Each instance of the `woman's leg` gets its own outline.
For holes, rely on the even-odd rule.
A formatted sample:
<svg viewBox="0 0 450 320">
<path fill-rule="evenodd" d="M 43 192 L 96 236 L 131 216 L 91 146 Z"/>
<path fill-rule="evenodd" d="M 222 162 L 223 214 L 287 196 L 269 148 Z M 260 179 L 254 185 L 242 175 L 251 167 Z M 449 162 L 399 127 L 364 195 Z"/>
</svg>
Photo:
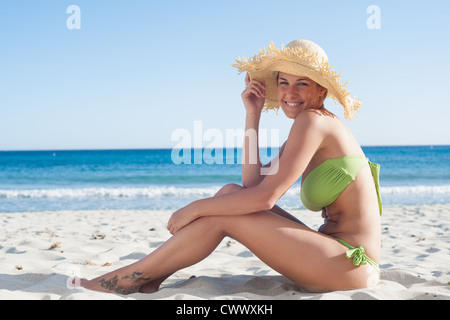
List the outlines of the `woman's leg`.
<svg viewBox="0 0 450 320">
<path fill-rule="evenodd" d="M 244 245 L 264 262 L 275 270 L 286 276 L 301 286 L 307 287 L 318 290 L 331 290 L 366 287 L 376 285 L 379 276 L 373 267 L 367 265 L 356 268 L 350 259 L 345 258 L 346 248 L 339 244 L 336 239 L 311 229 L 298 219 L 279 207 L 275 205 L 270 211 L 238 216 L 236 220 L 225 219 L 219 222 L 226 231 L 226 235 L 231 237 Z M 230 184 L 223 187 L 218 194 L 239 191 L 244 187 L 234 184 Z M 260 223 L 260 228 L 248 228 L 248 225 Z M 336 278 L 336 274 L 344 275 Z M 252 241 L 258 238 L 262 241 Z M 262 247 L 261 243 L 266 243 Z M 267 228 L 265 232 L 263 227 Z"/>
<path fill-rule="evenodd" d="M 194 264 L 206 258 L 221 242 L 225 235 L 219 228 L 212 228 L 204 223 L 204 219 L 199 219 L 180 230 L 161 246 L 144 258 L 132 264 L 109 273 L 89 281 L 82 281 L 81 285 L 86 288 L 99 291 L 112 292 L 124 294 L 136 292 L 142 287 L 144 292 L 153 291 L 166 278 L 173 273 L 179 270 Z"/>
<path fill-rule="evenodd" d="M 141 288 L 146 289 L 156 287 L 151 285 L 152 281 L 159 286 L 160 280 L 181 269 L 194 264 L 204 259 L 215 249 L 225 236 L 230 236 L 244 245 L 269 266 L 302 286 L 324 290 L 331 290 L 366 287 L 367 283 L 369 266 L 354 267 L 351 261 L 345 258 L 345 247 L 332 238 L 312 230 L 303 225 L 269 212 L 261 212 L 238 216 L 228 216 L 206 217 L 198 219 L 182 229 L 160 247 L 143 259 L 133 264 L 92 280 L 81 282 L 84 287 L 95 290 L 120 293 L 125 294 L 135 292 Z M 237 187 L 225 186 L 222 191 L 237 190 Z"/>
<path fill-rule="evenodd" d="M 326 291 L 362 288 L 372 285 L 369 281 L 378 274 L 371 265 L 355 267 L 350 259 L 345 258 L 346 248 L 333 238 L 303 226 L 297 223 L 268 212 L 258 212 L 253 214 L 238 216 L 233 219 L 226 217 L 218 217 L 216 223 L 221 225 L 227 236 L 231 237 L 245 246 L 261 260 L 274 270 L 285 276 L 300 286 L 311 290 Z"/>
<path fill-rule="evenodd" d="M 282 274 L 301 286 L 322 290 L 333 290 L 366 287 L 368 276 L 366 268 L 373 268 L 369 266 L 362 266 L 356 269 L 350 260 L 345 258 L 345 248 L 335 240 L 324 235 L 281 217 L 268 212 L 260 212 L 241 216 L 227 216 L 200 218 L 178 232 L 159 248 L 143 259 L 133 264 L 92 280 L 84 283 L 84 287 L 95 290 L 125 294 L 137 292 L 142 286 L 146 287 L 154 279 L 159 279 L 181 269 L 192 265 L 206 258 L 217 246 L 225 236 L 229 236 L 240 242 L 270 267 Z"/>
</svg>

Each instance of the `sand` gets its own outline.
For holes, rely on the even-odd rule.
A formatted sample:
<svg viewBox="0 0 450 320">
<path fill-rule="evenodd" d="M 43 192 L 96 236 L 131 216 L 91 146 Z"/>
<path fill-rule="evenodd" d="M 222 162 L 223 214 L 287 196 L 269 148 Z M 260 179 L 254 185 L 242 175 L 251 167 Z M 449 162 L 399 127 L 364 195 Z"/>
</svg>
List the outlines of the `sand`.
<svg viewBox="0 0 450 320">
<path fill-rule="evenodd" d="M 198 264 L 178 272 L 164 282 L 160 291 L 153 294 L 138 293 L 126 296 L 96 292 L 81 288 L 74 288 L 66 285 L 74 275 L 90 279 L 131 263 L 147 255 L 171 236 L 165 227 L 171 211 L 122 211 L 118 210 L 0 213 L 0 299 L 53 299 L 73 300 L 94 299 L 100 300 L 113 299 L 152 300 L 157 299 L 175 300 L 210 299 L 292 300 L 307 299 L 379 300 L 392 299 L 406 300 L 413 299 L 426 300 L 430 299 L 445 300 L 450 299 L 450 204 L 425 206 L 399 206 L 385 207 L 382 222 L 383 241 L 382 245 L 381 280 L 378 286 L 368 289 L 317 293 L 309 292 L 299 287 L 264 264 L 242 245 L 226 238 L 208 258 Z M 298 210 L 293 214 L 312 227 L 316 228 L 323 222 L 319 214 Z"/>
</svg>

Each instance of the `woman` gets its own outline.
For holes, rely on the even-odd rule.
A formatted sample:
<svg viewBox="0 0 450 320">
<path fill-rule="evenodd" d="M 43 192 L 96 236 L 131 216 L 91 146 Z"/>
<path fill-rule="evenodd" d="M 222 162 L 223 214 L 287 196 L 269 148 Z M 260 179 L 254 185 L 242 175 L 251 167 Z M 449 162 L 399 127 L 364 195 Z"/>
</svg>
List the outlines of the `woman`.
<svg viewBox="0 0 450 320">
<path fill-rule="evenodd" d="M 269 266 L 304 288 L 321 291 L 340 290 L 373 286 L 377 284 L 379 276 L 377 263 L 380 255 L 380 222 L 381 204 L 378 192 L 378 166 L 367 161 L 362 150 L 350 132 L 341 121 L 324 107 L 323 101 L 328 96 L 340 102 L 344 106 L 346 118 L 351 118 L 360 106 L 359 101 L 351 98 L 345 86 L 328 64 L 328 60 L 322 49 L 314 43 L 306 40 L 295 40 L 285 48 L 275 49 L 273 44 L 250 60 L 237 61 L 236 67 L 242 72 L 247 70 L 246 87 L 241 96 L 246 110 L 246 130 L 258 130 L 261 110 L 281 108 L 287 117 L 293 120 L 292 128 L 278 155 L 277 169 L 268 175 L 261 175 L 261 163 L 242 162 L 242 186 L 232 184 L 226 185 L 213 197 L 196 201 L 173 213 L 168 223 L 168 229 L 173 236 L 165 243 L 142 260 L 89 281 L 82 279 L 82 286 L 94 290 L 126 294 L 136 292 L 156 292 L 163 281 L 176 271 L 199 262 L 208 256 L 227 235 L 244 245 Z M 301 198 L 306 207 L 315 211 L 322 211 L 325 222 L 318 231 L 313 230 L 274 204 L 302 176 Z M 245 141 L 243 151 L 247 156 L 258 153 L 257 146 Z"/>
</svg>

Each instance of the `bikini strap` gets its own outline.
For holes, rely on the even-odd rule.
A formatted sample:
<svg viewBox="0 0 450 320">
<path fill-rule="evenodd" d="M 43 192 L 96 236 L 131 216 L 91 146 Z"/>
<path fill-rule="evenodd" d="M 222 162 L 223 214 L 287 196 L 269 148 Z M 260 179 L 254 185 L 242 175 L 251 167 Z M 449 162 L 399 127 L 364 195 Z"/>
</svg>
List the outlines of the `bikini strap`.
<svg viewBox="0 0 450 320">
<path fill-rule="evenodd" d="M 365 250 L 362 244 L 357 249 L 343 240 L 336 238 L 336 240 L 348 248 L 350 249 L 346 251 L 346 258 L 353 258 L 353 264 L 354 266 L 365 265 L 368 263 L 376 269 L 378 273 L 380 273 L 379 268 L 376 262 L 374 261 L 365 254 Z"/>
</svg>

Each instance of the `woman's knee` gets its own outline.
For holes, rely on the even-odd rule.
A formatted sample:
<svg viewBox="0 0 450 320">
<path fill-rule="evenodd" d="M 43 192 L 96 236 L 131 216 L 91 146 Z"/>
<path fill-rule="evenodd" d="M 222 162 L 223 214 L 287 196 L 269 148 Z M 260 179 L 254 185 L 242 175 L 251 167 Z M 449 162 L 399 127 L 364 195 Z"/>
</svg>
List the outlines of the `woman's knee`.
<svg viewBox="0 0 450 320">
<path fill-rule="evenodd" d="M 201 232 L 206 234 L 211 232 L 217 234 L 222 234 L 223 238 L 225 236 L 224 231 L 224 225 L 223 220 L 228 216 L 208 216 L 204 217 L 200 217 L 191 223 L 194 224 L 199 228 L 200 228 Z"/>
<path fill-rule="evenodd" d="M 253 218 L 261 214 L 262 213 L 251 213 L 253 214 L 241 215 L 229 215 L 211 216 L 207 216 L 201 217 L 192 222 L 196 224 L 204 232 L 219 232 L 224 234 L 224 236 L 231 236 L 228 234 L 237 228 L 245 227 L 245 226 L 250 224 L 245 221 L 252 221 Z"/>
<path fill-rule="evenodd" d="M 237 184 L 232 183 L 230 184 L 225 185 L 214 195 L 216 196 L 223 195 L 239 191 L 244 189 L 245 188 Z"/>
</svg>

